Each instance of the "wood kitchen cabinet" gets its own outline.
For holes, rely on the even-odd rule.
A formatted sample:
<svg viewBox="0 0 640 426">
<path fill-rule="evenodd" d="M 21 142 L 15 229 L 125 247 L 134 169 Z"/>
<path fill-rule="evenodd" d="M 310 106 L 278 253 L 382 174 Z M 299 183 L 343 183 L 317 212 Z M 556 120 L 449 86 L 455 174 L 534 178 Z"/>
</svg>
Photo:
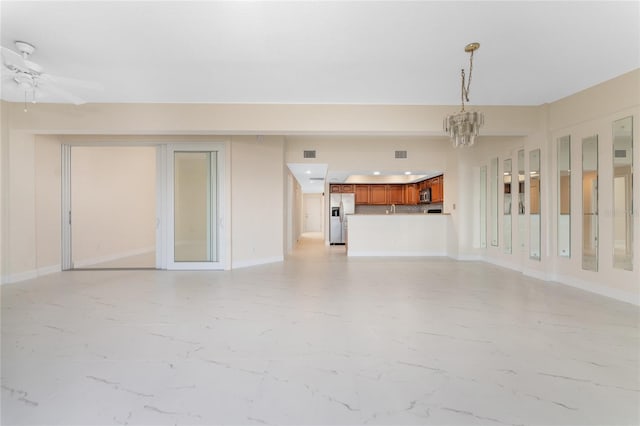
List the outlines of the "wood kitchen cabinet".
<svg viewBox="0 0 640 426">
<path fill-rule="evenodd" d="M 387 204 L 405 204 L 404 195 L 404 185 L 398 184 L 394 184 L 392 185 L 386 185 L 387 193 Z"/>
<path fill-rule="evenodd" d="M 430 179 L 431 197 L 431 203 L 443 203 L 443 175 Z"/>
<path fill-rule="evenodd" d="M 377 205 L 381 205 L 388 204 L 387 199 L 387 190 L 386 185 L 370 185 L 369 194 L 369 204 Z"/>
<path fill-rule="evenodd" d="M 330 186 L 330 192 L 333 193 L 354 193 L 355 185 L 351 184 L 333 184 L 331 185 Z"/>
<path fill-rule="evenodd" d="M 405 187 L 405 204 L 412 205 L 417 205 L 419 202 L 419 184 L 407 184 Z"/>
<path fill-rule="evenodd" d="M 355 185 L 355 204 L 370 204 L 370 194 L 369 196 L 370 189 L 370 185 Z"/>
</svg>

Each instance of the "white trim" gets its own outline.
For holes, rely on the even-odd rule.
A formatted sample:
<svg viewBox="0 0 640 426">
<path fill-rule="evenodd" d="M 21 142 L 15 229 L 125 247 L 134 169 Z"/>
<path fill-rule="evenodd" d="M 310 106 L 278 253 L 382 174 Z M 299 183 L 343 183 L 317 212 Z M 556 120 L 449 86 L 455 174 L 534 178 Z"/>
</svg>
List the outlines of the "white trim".
<svg viewBox="0 0 640 426">
<path fill-rule="evenodd" d="M 52 265 L 44 267 L 38 268 L 36 272 L 38 276 L 42 276 L 60 272 L 62 271 L 60 263 L 56 265 Z"/>
<path fill-rule="evenodd" d="M 523 275 L 534 278 L 544 281 L 552 281 L 551 274 L 545 271 L 543 271 L 535 269 L 528 268 L 524 268 L 522 271 Z"/>
<path fill-rule="evenodd" d="M 495 258 L 485 257 L 481 259 L 483 261 L 490 264 L 502 267 L 508 269 L 520 272 L 523 272 L 519 264 L 515 264 L 501 259 Z"/>
<path fill-rule="evenodd" d="M 640 296 L 637 294 L 633 294 L 617 289 L 605 287 L 592 282 L 587 281 L 569 276 L 559 274 L 555 274 L 552 278 L 553 282 L 557 282 L 557 283 L 570 286 L 581 290 L 633 304 L 633 305 L 640 306 Z"/>
<path fill-rule="evenodd" d="M 239 261 L 235 261 L 231 264 L 233 269 L 242 268 L 261 265 L 266 264 L 280 262 L 284 262 L 284 256 L 274 256 L 274 257 L 258 259 Z"/>
<path fill-rule="evenodd" d="M 484 261 L 484 258 L 480 255 L 457 255 L 453 256 L 449 255 L 448 257 L 449 257 L 454 260 L 461 261 Z"/>
<path fill-rule="evenodd" d="M 10 284 L 37 278 L 38 277 L 54 273 L 61 272 L 61 264 L 43 267 L 33 270 L 18 273 L 9 275 L 3 276 L 0 284 Z"/>
<path fill-rule="evenodd" d="M 155 246 L 149 246 L 141 248 L 124 252 L 115 253 L 103 256 L 100 256 L 88 259 L 78 260 L 74 263 L 74 268 L 83 268 L 87 266 L 92 266 L 101 263 L 109 262 L 133 256 L 142 255 L 142 254 L 151 253 L 155 251 Z"/>
<path fill-rule="evenodd" d="M 157 145 L 156 156 L 156 269 L 166 269 L 167 249 L 168 234 L 167 215 L 167 158 L 167 144 Z"/>
<path fill-rule="evenodd" d="M 415 251 L 357 251 L 347 250 L 347 255 L 353 257 L 445 257 L 447 256 L 446 252 L 437 252 Z"/>
<path fill-rule="evenodd" d="M 71 222 L 72 219 L 71 214 L 71 145 L 64 143 L 61 147 L 61 234 L 61 268 L 64 270 L 72 269 L 72 259 L 71 255 L 72 243 L 71 231 L 72 233 Z"/>
</svg>

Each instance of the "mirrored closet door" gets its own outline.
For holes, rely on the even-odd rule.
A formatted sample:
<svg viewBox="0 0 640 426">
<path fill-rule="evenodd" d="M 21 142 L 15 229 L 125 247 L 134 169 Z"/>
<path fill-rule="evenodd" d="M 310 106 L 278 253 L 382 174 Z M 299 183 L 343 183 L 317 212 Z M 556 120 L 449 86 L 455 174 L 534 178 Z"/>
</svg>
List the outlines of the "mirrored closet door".
<svg viewBox="0 0 640 426">
<path fill-rule="evenodd" d="M 558 231 L 558 255 L 562 257 L 570 257 L 571 233 L 571 170 L 570 166 L 571 156 L 571 137 L 568 135 L 558 139 L 557 156 L 558 180 L 558 219 L 557 223 Z"/>
<path fill-rule="evenodd" d="M 582 214 L 583 218 L 582 229 L 583 234 L 582 266 L 583 270 L 598 271 L 598 155 L 598 137 L 596 135 L 582 140 Z"/>
<path fill-rule="evenodd" d="M 613 122 L 613 180 L 614 242 L 614 254 L 613 258 L 614 268 L 632 271 L 633 265 L 633 202 L 633 117 L 627 117 Z"/>
<path fill-rule="evenodd" d="M 503 239 L 504 253 L 512 253 L 512 222 L 511 218 L 512 204 L 512 159 L 506 159 L 503 163 Z"/>
</svg>

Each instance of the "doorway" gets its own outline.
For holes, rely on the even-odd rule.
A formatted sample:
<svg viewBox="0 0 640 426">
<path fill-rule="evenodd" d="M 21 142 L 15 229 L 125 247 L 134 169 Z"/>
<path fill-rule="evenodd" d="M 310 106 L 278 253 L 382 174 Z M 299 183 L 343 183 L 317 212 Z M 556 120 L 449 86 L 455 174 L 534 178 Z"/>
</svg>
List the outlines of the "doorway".
<svg viewBox="0 0 640 426">
<path fill-rule="evenodd" d="M 323 216 L 323 194 L 309 193 L 303 195 L 303 233 L 315 233 L 322 232 Z"/>
</svg>

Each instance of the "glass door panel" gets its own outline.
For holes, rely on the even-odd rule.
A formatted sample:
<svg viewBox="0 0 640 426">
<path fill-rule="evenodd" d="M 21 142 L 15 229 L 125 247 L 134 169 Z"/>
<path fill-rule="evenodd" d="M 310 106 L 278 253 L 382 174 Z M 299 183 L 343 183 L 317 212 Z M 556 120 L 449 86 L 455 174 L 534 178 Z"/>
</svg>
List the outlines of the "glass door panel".
<svg viewBox="0 0 640 426">
<path fill-rule="evenodd" d="M 218 195 L 217 152 L 183 151 L 175 151 L 173 161 L 173 263 L 210 263 L 219 261 L 218 248 L 218 231 L 216 225 L 218 221 Z"/>
<path fill-rule="evenodd" d="M 530 190 L 529 197 L 530 221 L 530 230 L 529 234 L 530 242 L 530 258 L 536 260 L 541 260 L 541 173 L 540 169 L 541 165 L 541 156 L 540 149 L 530 151 L 530 167 L 529 186 Z"/>
<path fill-rule="evenodd" d="M 481 167 L 480 172 L 480 247 L 485 248 L 487 247 L 487 165 Z"/>
</svg>

